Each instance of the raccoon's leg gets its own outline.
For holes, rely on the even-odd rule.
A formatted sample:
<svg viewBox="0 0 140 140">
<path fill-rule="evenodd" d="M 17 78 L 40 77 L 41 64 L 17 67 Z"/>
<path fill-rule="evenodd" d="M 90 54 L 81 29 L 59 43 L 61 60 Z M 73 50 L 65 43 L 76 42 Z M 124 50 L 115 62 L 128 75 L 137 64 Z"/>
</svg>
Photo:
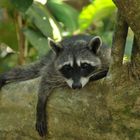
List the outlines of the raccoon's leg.
<svg viewBox="0 0 140 140">
<path fill-rule="evenodd" d="M 37 111 L 36 116 L 36 130 L 38 131 L 39 135 L 43 137 L 44 136 L 46 135 L 47 131 L 47 117 L 46 106 L 48 99 L 49 95 L 50 95 L 54 88 L 62 87 L 66 85 L 66 84 L 63 78 L 59 75 L 57 75 L 57 73 L 51 71 L 51 73 L 49 73 L 46 75 L 42 75 L 42 77 L 39 87 L 38 97 L 38 101 L 36 111 Z"/>
<path fill-rule="evenodd" d="M 41 62 L 37 62 L 35 63 L 27 66 L 19 67 L 15 68 L 9 71 L 2 74 L 0 74 L 0 88 L 5 85 L 9 83 L 18 81 L 22 81 L 30 79 L 37 78 L 39 75 L 40 77 L 40 71 L 41 69 L 44 65 L 45 64 Z"/>
<path fill-rule="evenodd" d="M 45 136 L 47 132 L 47 122 L 46 120 L 47 116 L 46 108 L 47 100 L 49 95 L 52 91 L 53 90 L 53 86 L 48 82 L 47 81 L 45 77 L 42 77 L 42 79 L 39 87 L 38 100 L 36 111 L 37 111 L 36 116 L 36 129 L 41 137 Z"/>
</svg>

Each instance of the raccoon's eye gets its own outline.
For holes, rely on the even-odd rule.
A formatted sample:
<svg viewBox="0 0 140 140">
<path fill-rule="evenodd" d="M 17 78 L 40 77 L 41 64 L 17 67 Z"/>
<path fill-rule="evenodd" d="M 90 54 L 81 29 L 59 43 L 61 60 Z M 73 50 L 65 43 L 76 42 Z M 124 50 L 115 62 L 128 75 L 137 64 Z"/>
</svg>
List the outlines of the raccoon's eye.
<svg viewBox="0 0 140 140">
<path fill-rule="evenodd" d="M 68 79 L 71 78 L 73 72 L 73 68 L 68 64 L 66 65 L 65 65 L 59 70 L 64 77 Z"/>
<path fill-rule="evenodd" d="M 87 63 L 82 63 L 81 66 L 82 69 L 87 69 L 91 67 L 91 65 Z"/>
<path fill-rule="evenodd" d="M 68 64 L 69 65 L 64 65 L 62 68 L 63 70 L 68 71 L 72 70 L 72 67 Z"/>
<path fill-rule="evenodd" d="M 87 77 L 88 76 L 93 72 L 95 71 L 97 67 L 95 66 L 93 66 L 87 63 L 81 63 L 81 74 L 83 77 Z"/>
</svg>

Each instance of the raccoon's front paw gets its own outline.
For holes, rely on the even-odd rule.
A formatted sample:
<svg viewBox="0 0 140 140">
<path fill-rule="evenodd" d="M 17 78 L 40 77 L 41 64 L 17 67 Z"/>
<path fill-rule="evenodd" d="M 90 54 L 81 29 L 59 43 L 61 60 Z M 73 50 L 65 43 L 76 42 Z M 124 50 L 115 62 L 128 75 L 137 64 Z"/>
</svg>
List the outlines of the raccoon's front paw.
<svg viewBox="0 0 140 140">
<path fill-rule="evenodd" d="M 41 121 L 37 121 L 36 124 L 36 129 L 41 137 L 45 136 L 47 133 L 47 124 L 45 120 Z"/>
</svg>

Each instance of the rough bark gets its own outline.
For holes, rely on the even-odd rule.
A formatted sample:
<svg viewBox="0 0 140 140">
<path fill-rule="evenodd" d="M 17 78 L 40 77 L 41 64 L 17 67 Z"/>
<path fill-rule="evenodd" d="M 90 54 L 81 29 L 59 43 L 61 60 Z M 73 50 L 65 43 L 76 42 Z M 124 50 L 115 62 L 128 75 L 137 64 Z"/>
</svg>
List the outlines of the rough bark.
<svg viewBox="0 0 140 140">
<path fill-rule="evenodd" d="M 109 74 L 112 75 L 112 79 L 113 77 L 115 81 L 116 77 L 115 75 L 117 74 L 116 68 L 117 69 L 118 67 L 122 67 L 123 61 L 124 52 L 125 48 L 126 41 L 128 30 L 128 25 L 124 19 L 124 18 L 120 12 L 118 12 L 117 15 L 116 24 L 113 37 L 111 54 L 112 58 L 110 69 L 110 70 Z"/>
<path fill-rule="evenodd" d="M 140 18 L 140 11 L 139 13 L 140 9 L 140 1 L 138 0 L 121 0 L 123 1 L 117 0 L 113 0 L 116 5 L 120 11 L 131 28 L 134 32 L 136 36 L 136 38 L 139 38 L 138 40 L 140 41 L 140 38 L 139 39 L 140 34 L 140 23 L 138 22 Z"/>
<path fill-rule="evenodd" d="M 140 49 L 139 51 L 140 45 L 135 37 L 134 36 L 132 51 L 131 63 L 130 66 L 131 72 L 134 78 L 139 81 L 140 79 L 140 60 L 139 62 L 140 58 Z"/>
<path fill-rule="evenodd" d="M 140 77 L 140 73 L 134 71 L 140 68 L 140 21 L 139 23 L 140 15 L 140 1 L 138 0 L 113 0 L 116 5 L 121 13 L 124 17 L 126 21 L 129 25 L 133 31 L 135 35 L 136 40 L 137 44 L 136 47 L 134 44 L 133 47 L 133 51 L 136 50 L 135 53 L 132 53 L 132 65 L 131 65 L 133 73 L 135 74 L 133 75 L 138 75 L 138 77 Z M 134 58 L 133 56 L 134 54 Z"/>
<path fill-rule="evenodd" d="M 88 84 L 83 90 L 72 90 L 68 88 L 62 89 L 62 88 L 55 90 L 53 94 L 50 96 L 48 106 L 47 104 L 47 109 L 49 116 L 48 120 L 49 124 L 49 133 L 48 137 L 44 138 L 50 140 L 112 140 L 139 140 L 140 138 L 140 84 L 135 82 L 130 82 L 128 78 L 126 72 L 128 67 L 122 67 L 119 78 L 119 84 L 115 85 L 114 83 L 106 82 L 106 83 L 102 80 Z M 24 140 L 35 140 L 40 139 L 35 129 L 35 120 L 37 96 L 38 80 L 36 81 L 31 81 L 23 82 L 15 84 L 11 84 L 3 88 L 3 89 L 0 93 L 0 140 L 13 140 L 17 139 Z"/>
</svg>

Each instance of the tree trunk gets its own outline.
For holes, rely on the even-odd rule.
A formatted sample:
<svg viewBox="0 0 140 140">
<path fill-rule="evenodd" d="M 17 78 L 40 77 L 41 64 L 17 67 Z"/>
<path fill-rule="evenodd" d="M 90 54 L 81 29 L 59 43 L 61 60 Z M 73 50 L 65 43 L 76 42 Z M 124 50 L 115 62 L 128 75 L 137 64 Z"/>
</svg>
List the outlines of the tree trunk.
<svg viewBox="0 0 140 140">
<path fill-rule="evenodd" d="M 124 1 L 114 0 L 119 9 L 116 26 L 114 34 L 112 52 L 112 61 L 109 72 L 107 77 L 101 80 L 89 83 L 86 87 L 81 90 L 74 90 L 67 88 L 63 89 L 63 88 L 56 89 L 50 97 L 47 106 L 47 110 L 49 115 L 48 122 L 48 128 L 49 132 L 47 137 L 43 139 L 54 140 L 140 140 L 140 56 L 140 35 L 139 24 L 140 14 L 138 9 L 140 8 L 140 4 L 139 0 L 130 0 Z M 5 87 L 0 94 L 0 139 L 3 140 L 16 139 L 25 140 L 35 140 L 40 139 L 36 131 L 34 126 L 35 122 L 35 108 L 37 100 L 37 94 L 38 81 L 29 81 L 16 84 L 12 84 Z M 131 62 L 124 64 L 122 63 L 125 43 L 127 35 L 128 26 L 130 26 L 134 32 L 135 36 L 133 45 Z"/>
<path fill-rule="evenodd" d="M 138 0 L 126 0 L 128 1 L 122 0 L 124 1 L 117 0 L 113 0 L 116 5 L 123 16 L 125 20 L 129 25 L 132 30 L 133 30 L 135 37 L 135 43 L 133 45 L 131 63 L 131 67 L 133 74 L 134 76 L 135 74 L 136 79 L 140 80 L 140 69 L 139 71 L 140 67 L 140 21 L 139 23 L 140 15 L 140 1 Z"/>
<path fill-rule="evenodd" d="M 49 99 L 49 103 L 47 105 L 47 109 L 49 116 L 48 121 L 49 131 L 48 140 L 140 140 L 140 84 L 134 81 L 130 81 L 128 75 L 129 75 L 127 66 L 123 66 L 117 74 L 119 74 L 115 84 L 109 77 L 106 81 L 102 80 L 90 83 L 82 90 L 72 90 L 68 88 L 62 89 L 64 88 L 56 89 Z M 35 140 L 40 139 L 35 129 L 35 119 L 37 98 L 37 94 L 38 81 L 29 81 L 16 84 L 12 84 L 5 87 L 0 94 L 0 140 L 13 140 L 17 139 L 24 140 Z"/>
</svg>

